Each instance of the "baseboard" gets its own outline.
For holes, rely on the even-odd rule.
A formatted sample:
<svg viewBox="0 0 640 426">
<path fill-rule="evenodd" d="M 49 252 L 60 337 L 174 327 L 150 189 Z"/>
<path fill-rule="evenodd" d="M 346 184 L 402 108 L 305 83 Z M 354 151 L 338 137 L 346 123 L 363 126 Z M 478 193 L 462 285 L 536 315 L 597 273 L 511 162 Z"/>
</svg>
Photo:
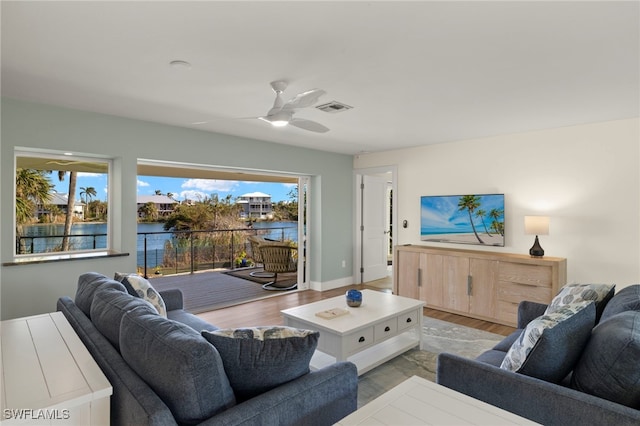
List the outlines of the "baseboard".
<svg viewBox="0 0 640 426">
<path fill-rule="evenodd" d="M 312 290 L 321 291 L 331 290 L 334 289 L 351 285 L 354 283 L 353 277 L 346 277 L 330 281 L 322 282 L 311 281 L 310 285 Z"/>
</svg>

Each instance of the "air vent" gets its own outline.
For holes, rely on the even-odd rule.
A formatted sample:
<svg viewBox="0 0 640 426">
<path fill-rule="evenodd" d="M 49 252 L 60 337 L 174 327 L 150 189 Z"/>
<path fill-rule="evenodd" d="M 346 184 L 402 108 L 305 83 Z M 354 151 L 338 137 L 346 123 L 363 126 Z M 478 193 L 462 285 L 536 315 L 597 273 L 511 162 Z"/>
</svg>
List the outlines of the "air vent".
<svg viewBox="0 0 640 426">
<path fill-rule="evenodd" d="M 352 108 L 351 106 L 336 101 L 332 101 L 327 103 L 316 106 L 316 108 L 325 112 L 331 113 L 335 113 L 345 111 Z"/>
</svg>

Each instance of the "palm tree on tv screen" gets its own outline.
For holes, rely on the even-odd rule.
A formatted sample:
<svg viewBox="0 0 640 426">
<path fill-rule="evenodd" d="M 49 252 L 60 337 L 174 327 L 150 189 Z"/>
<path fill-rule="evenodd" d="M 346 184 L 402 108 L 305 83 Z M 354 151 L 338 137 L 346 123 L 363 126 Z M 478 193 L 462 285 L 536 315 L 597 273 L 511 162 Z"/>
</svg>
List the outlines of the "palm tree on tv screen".
<svg viewBox="0 0 640 426">
<path fill-rule="evenodd" d="M 473 195 L 466 195 L 461 197 L 460 198 L 458 204 L 458 211 L 462 211 L 466 209 L 468 213 L 470 222 L 475 236 L 481 244 L 485 244 L 478 234 L 474 224 L 472 215 L 480 206 L 480 197 Z"/>
<path fill-rule="evenodd" d="M 504 213 L 505 212 L 501 209 L 492 209 L 489 213 L 489 217 L 494 220 L 492 220 L 491 227 L 498 233 L 502 236 L 504 237 L 504 223 L 499 220 L 503 215 Z"/>
<path fill-rule="evenodd" d="M 486 225 L 484 218 L 486 215 L 486 211 L 482 209 L 480 209 L 476 211 L 475 215 L 480 218 L 486 234 L 489 236 L 492 236 L 489 230 Z"/>
</svg>

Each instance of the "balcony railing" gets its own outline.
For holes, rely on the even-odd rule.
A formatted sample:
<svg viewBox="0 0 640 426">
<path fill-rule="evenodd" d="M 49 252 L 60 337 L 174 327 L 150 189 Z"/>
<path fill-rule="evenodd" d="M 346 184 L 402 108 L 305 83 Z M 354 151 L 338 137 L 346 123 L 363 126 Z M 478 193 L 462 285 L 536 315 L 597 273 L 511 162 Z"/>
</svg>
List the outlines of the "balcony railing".
<svg viewBox="0 0 640 426">
<path fill-rule="evenodd" d="M 51 252 L 61 251 L 63 241 L 65 234 L 60 235 L 32 236 L 20 236 L 16 238 L 16 253 L 21 254 L 52 253 Z M 107 233 L 92 234 L 69 234 L 69 245 L 72 250 L 92 250 L 106 248 L 106 243 Z"/>
<path fill-rule="evenodd" d="M 243 257 L 250 263 L 253 261 L 250 245 L 247 238 L 252 235 L 258 235 L 273 240 L 286 240 L 297 241 L 297 226 L 285 227 L 246 229 L 248 228 L 217 230 L 195 231 L 168 231 L 138 232 L 137 237 L 137 271 L 146 277 L 155 274 L 167 275 L 223 268 L 232 269 L 236 268 Z M 26 236 L 18 237 L 16 243 L 17 253 L 24 254 L 59 252 L 64 235 L 48 235 L 46 236 Z M 74 250 L 86 250 L 106 248 L 106 234 L 70 234 L 70 247 Z"/>
</svg>

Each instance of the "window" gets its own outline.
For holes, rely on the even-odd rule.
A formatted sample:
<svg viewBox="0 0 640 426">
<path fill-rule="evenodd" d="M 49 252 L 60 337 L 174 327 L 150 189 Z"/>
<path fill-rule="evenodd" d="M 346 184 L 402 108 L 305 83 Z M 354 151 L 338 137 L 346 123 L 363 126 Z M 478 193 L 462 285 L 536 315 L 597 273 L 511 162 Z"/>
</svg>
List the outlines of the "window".
<svg viewBox="0 0 640 426">
<path fill-rule="evenodd" d="M 108 192 L 111 161 L 107 159 L 66 154 L 17 151 L 15 158 L 15 257 L 48 256 L 110 249 L 109 218 L 109 201 Z"/>
</svg>

